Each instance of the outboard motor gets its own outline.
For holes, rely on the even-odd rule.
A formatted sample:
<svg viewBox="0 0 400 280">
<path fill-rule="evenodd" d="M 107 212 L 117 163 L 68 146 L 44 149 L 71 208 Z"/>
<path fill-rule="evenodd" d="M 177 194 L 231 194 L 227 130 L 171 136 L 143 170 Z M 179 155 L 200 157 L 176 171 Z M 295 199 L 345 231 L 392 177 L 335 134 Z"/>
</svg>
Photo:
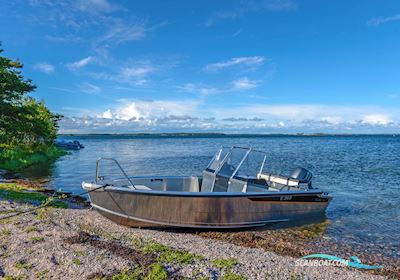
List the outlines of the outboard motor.
<svg viewBox="0 0 400 280">
<path fill-rule="evenodd" d="M 312 173 L 308 170 L 304 168 L 300 167 L 298 167 L 294 169 L 291 174 L 291 177 L 300 181 L 300 183 L 308 184 L 308 188 L 312 188 Z"/>
</svg>

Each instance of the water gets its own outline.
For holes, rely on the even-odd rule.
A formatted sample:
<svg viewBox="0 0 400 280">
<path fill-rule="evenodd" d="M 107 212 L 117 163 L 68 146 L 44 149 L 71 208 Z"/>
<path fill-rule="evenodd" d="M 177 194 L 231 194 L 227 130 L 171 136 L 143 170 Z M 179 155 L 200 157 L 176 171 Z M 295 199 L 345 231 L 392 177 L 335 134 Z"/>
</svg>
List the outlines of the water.
<svg viewBox="0 0 400 280">
<path fill-rule="evenodd" d="M 334 198 L 327 210 L 326 217 L 331 221 L 326 231 L 326 236 L 338 239 L 345 239 L 349 242 L 399 245 L 400 232 L 400 136 L 335 136 L 313 137 L 276 136 L 260 137 L 163 137 L 97 136 L 85 137 L 69 137 L 78 140 L 85 145 L 85 149 L 73 152 L 57 161 L 43 176 L 50 176 L 51 184 L 54 188 L 77 193 L 83 191 L 80 187 L 82 180 L 93 180 L 95 173 L 95 162 L 98 157 L 116 157 L 129 175 L 200 175 L 217 149 L 222 145 L 234 145 L 249 146 L 269 152 L 266 165 L 270 170 L 281 171 L 289 170 L 294 166 L 304 166 L 314 173 L 314 186 L 331 193 Z"/>
</svg>

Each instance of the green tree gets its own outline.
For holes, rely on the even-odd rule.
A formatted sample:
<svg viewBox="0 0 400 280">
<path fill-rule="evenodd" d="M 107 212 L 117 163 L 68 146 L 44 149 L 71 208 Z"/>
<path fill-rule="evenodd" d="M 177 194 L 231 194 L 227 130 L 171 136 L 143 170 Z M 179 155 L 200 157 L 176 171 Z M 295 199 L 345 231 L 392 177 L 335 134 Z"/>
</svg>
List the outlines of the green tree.
<svg viewBox="0 0 400 280">
<path fill-rule="evenodd" d="M 43 101 L 39 102 L 27 95 L 37 89 L 30 79 L 25 79 L 22 74 L 22 65 L 18 60 L 14 61 L 1 55 L 3 51 L 0 43 L 0 143 L 12 146 L 25 146 L 33 148 L 43 144 L 49 145 L 53 142 L 57 135 L 58 125 L 61 116 L 53 113 L 48 110 Z"/>
</svg>

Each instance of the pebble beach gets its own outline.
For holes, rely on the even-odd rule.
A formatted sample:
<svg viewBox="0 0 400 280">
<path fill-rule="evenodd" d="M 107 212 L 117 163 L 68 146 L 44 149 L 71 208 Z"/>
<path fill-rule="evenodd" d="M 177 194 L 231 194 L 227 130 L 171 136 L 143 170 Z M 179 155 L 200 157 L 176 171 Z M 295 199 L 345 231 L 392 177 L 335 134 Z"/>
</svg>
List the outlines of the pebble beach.
<svg viewBox="0 0 400 280">
<path fill-rule="evenodd" d="M 259 239 L 256 231 L 224 232 L 212 232 L 208 231 L 198 232 L 186 230 L 129 228 L 118 225 L 100 215 L 85 204 L 76 205 L 69 203 L 68 209 L 47 207 L 21 215 L 0 220 L 0 276 L 6 279 L 398 279 L 397 263 L 393 263 L 391 269 L 375 271 L 374 273 L 344 267 L 322 266 L 296 266 L 297 256 L 310 251 L 302 238 L 303 244 L 282 238 L 275 238 L 272 232 L 288 236 L 288 230 L 271 230 L 271 239 Z M 0 198 L 0 214 L 2 218 L 32 208 L 32 204 Z M 40 190 L 24 186 L 24 192 L 36 192 Z"/>
</svg>

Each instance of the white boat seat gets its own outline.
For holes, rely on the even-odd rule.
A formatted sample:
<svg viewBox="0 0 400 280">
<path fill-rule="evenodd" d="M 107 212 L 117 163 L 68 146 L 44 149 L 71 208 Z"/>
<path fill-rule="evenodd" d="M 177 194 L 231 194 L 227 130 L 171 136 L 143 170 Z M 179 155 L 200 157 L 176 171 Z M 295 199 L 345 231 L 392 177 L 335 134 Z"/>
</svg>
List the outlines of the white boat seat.
<svg viewBox="0 0 400 280">
<path fill-rule="evenodd" d="M 130 189 L 143 190 L 152 190 L 152 189 L 144 185 L 137 185 L 131 186 L 132 185 L 128 186 Z"/>
</svg>

